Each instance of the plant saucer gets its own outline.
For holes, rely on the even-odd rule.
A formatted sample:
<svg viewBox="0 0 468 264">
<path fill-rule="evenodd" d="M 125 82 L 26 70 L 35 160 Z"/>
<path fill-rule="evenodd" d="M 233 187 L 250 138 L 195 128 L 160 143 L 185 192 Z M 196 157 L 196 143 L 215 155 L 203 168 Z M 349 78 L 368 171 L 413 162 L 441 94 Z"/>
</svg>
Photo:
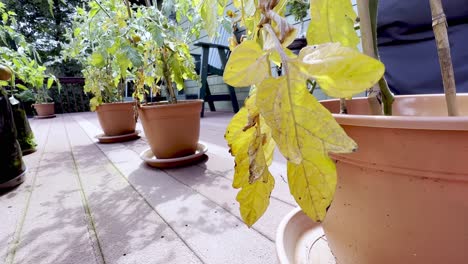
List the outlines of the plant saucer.
<svg viewBox="0 0 468 264">
<path fill-rule="evenodd" d="M 140 154 L 140 158 L 148 164 L 149 166 L 157 168 L 169 168 L 189 165 L 194 163 L 206 157 L 205 153 L 206 153 L 208 149 L 207 146 L 199 142 L 197 148 L 196 152 L 194 154 L 182 157 L 166 159 L 160 159 L 156 158 L 154 154 L 152 153 L 151 148 L 146 149 Z"/>
<path fill-rule="evenodd" d="M 329 247 L 323 230 L 320 224 L 312 221 L 300 208 L 296 208 L 284 217 L 277 230 L 276 239 L 276 249 L 279 261 L 282 264 L 304 263 L 317 264 L 336 264 L 335 258 L 332 253 Z"/>
<path fill-rule="evenodd" d="M 135 130 L 134 132 L 128 134 L 113 136 L 106 136 L 105 134 L 101 134 L 94 136 L 98 139 L 99 143 L 115 143 L 128 141 L 140 138 L 139 134 L 140 132 L 139 130 Z"/>
<path fill-rule="evenodd" d="M 24 171 L 19 175 L 12 179 L 0 184 L 0 190 L 3 189 L 9 189 L 17 186 L 21 184 L 25 181 L 25 177 L 27 172 L 27 169 L 24 165 Z"/>
<path fill-rule="evenodd" d="M 54 114 L 50 115 L 40 116 L 37 115 L 33 117 L 36 119 L 42 119 L 53 118 L 57 116 Z"/>
<path fill-rule="evenodd" d="M 31 149 L 22 150 L 22 155 L 25 156 L 33 153 L 37 151 L 37 149 L 35 148 L 29 148 Z"/>
</svg>

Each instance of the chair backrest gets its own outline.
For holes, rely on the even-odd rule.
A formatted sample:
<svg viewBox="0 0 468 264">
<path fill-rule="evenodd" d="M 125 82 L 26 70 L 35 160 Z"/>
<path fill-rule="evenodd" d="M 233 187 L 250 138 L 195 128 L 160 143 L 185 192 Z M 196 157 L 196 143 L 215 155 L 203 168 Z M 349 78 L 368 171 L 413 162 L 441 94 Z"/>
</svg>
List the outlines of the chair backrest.
<svg viewBox="0 0 468 264">
<path fill-rule="evenodd" d="M 229 44 L 229 40 L 228 40 L 231 35 L 229 32 L 227 32 L 223 26 L 220 26 L 219 30 L 218 28 L 219 35 L 214 38 L 214 39 L 210 41 L 211 43 L 223 45 L 228 46 Z M 209 55 L 208 64 L 216 68 L 221 69 L 222 67 L 222 63 L 219 57 L 219 55 L 217 49 L 213 48 L 211 48 Z"/>
</svg>

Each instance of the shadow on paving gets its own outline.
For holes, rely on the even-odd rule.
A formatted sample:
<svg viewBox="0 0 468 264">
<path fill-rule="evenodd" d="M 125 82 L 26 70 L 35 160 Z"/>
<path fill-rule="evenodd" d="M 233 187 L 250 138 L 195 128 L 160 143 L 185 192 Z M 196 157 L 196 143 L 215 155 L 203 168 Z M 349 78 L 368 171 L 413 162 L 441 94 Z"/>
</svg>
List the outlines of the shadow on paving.
<svg viewBox="0 0 468 264">
<path fill-rule="evenodd" d="M 190 236 L 202 233 L 211 234 L 219 234 L 238 227 L 240 222 L 234 217 L 225 217 L 230 214 L 213 202 L 202 196 L 197 192 L 184 184 L 185 180 L 177 179 L 158 169 L 152 168 L 142 162 L 140 166 L 129 175 L 129 180 L 132 184 L 161 214 L 171 226 L 178 230 L 182 230 L 184 239 L 190 238 Z M 218 186 L 210 183 L 216 179 L 211 177 L 207 177 L 199 173 L 198 177 L 204 177 L 203 184 L 207 185 Z M 181 170 L 191 170 L 193 166 L 178 168 Z M 207 170 L 203 173 L 209 173 Z M 192 177 L 188 174 L 187 177 Z"/>
<path fill-rule="evenodd" d="M 100 166 L 110 166 L 109 162 L 94 144 L 83 146 L 76 146 L 72 148 L 79 166 L 80 176 L 82 180 L 90 209 L 96 223 L 97 235 L 101 243 L 107 264 L 115 262 L 110 260 L 121 261 L 125 262 L 125 258 L 130 259 L 132 255 L 141 251 L 148 247 L 158 240 L 162 240 L 165 242 L 173 241 L 177 236 L 167 236 L 167 232 L 172 232 L 163 221 L 157 221 L 152 210 L 126 181 L 124 181 L 115 169 L 99 169 Z M 160 263 L 168 263 L 175 257 L 177 253 L 175 248 L 169 252 L 164 250 L 165 259 Z"/>
</svg>

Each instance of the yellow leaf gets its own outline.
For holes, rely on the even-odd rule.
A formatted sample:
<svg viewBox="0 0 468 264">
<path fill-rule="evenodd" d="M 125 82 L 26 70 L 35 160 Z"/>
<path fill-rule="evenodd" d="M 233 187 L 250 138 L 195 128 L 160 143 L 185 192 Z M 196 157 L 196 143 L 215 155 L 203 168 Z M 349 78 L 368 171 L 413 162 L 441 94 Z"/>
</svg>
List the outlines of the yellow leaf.
<svg viewBox="0 0 468 264">
<path fill-rule="evenodd" d="M 261 178 L 266 170 L 268 170 L 268 166 L 266 160 L 263 145 L 265 141 L 266 143 L 267 137 L 265 134 L 261 134 L 259 126 L 256 126 L 254 135 L 253 140 L 250 144 L 248 149 L 249 161 L 249 183 L 251 184 L 255 182 Z"/>
<path fill-rule="evenodd" d="M 229 145 L 231 154 L 235 157 L 235 172 L 233 182 L 233 187 L 237 189 L 248 184 L 249 178 L 249 164 L 250 160 L 248 154 L 248 150 L 250 143 L 253 139 L 255 131 L 254 129 L 249 129 L 244 131 L 248 121 L 248 113 L 247 108 L 243 107 L 233 118 L 226 129 L 225 138 Z"/>
<path fill-rule="evenodd" d="M 310 8 L 311 20 L 307 32 L 307 41 L 309 45 L 314 44 L 321 44 L 331 42 L 338 42 L 345 46 L 357 49 L 357 45 L 359 44 L 359 38 L 354 28 L 354 24 L 357 16 L 353 8 L 350 0 L 315 0 L 310 2 Z"/>
<path fill-rule="evenodd" d="M 336 122 L 328 110 L 327 110 L 307 91 L 304 79 L 300 74 L 294 74 L 291 71 L 289 76 L 282 76 L 278 78 L 269 78 L 263 81 L 257 88 L 257 106 L 272 131 L 272 135 L 282 154 L 291 162 L 296 164 L 300 164 L 304 158 L 303 155 L 307 155 L 311 152 L 321 152 L 325 154 L 329 151 L 337 153 L 345 153 L 350 152 L 356 149 L 356 145 L 354 141 L 348 137 L 341 127 Z M 306 144 L 311 149 L 302 150 Z M 307 143 L 308 141 L 316 143 L 312 144 Z M 323 141 L 323 145 L 319 143 Z"/>
<path fill-rule="evenodd" d="M 248 17 L 253 16 L 256 10 L 256 5 L 255 0 L 234 0 L 233 2 L 234 6 L 242 12 L 242 8 L 243 8 L 244 16 Z"/>
<path fill-rule="evenodd" d="M 272 162 L 275 143 L 271 136 L 271 130 L 266 124 L 263 118 L 259 117 L 255 102 L 255 91 L 250 97 L 246 99 L 245 105 L 233 118 L 226 129 L 225 138 L 229 145 L 231 154 L 235 157 L 235 171 L 233 183 L 233 188 L 240 188 L 248 183 L 249 181 L 251 159 L 254 159 L 256 153 L 253 152 L 254 144 L 260 142 L 256 142 L 257 136 L 260 138 L 256 125 L 258 125 L 258 118 L 260 118 L 260 132 L 262 136 L 261 146 L 264 156 L 265 163 L 269 166 Z M 249 150 L 251 150 L 251 155 L 249 155 Z"/>
<path fill-rule="evenodd" d="M 290 191 L 301 208 L 311 219 L 318 222 L 322 221 L 325 217 L 327 209 L 331 203 L 334 195 L 337 180 L 336 175 L 336 170 L 334 162 L 327 155 L 317 155 L 313 156 L 305 156 L 304 160 L 299 164 L 288 162 L 288 180 Z"/>
<path fill-rule="evenodd" d="M 216 34 L 218 26 L 218 19 L 217 21 L 218 13 L 218 4 L 217 0 L 203 0 L 200 10 L 200 14 L 204 22 L 204 27 L 208 35 L 208 36 L 212 37 Z"/>
<path fill-rule="evenodd" d="M 341 46 L 339 43 L 329 43 L 316 46 L 309 46 L 301 50 L 296 63 L 292 63 L 291 67 L 296 67 L 309 78 L 314 78 L 325 93 L 330 96 L 340 98 L 348 98 L 371 87 L 380 80 L 384 73 L 385 69 L 384 65 L 379 61 L 350 48 Z"/>
<path fill-rule="evenodd" d="M 261 180 L 256 181 L 255 183 L 246 185 L 237 195 L 236 199 L 240 204 L 240 209 L 241 215 L 245 223 L 250 227 L 263 215 L 269 205 L 270 196 L 272 191 L 274 187 L 274 179 L 271 175 L 268 170 L 265 170 L 264 175 Z"/>
<path fill-rule="evenodd" d="M 270 74 L 270 66 L 266 56 L 258 44 L 252 40 L 244 41 L 233 50 L 227 63 L 224 74 L 224 82 L 235 87 L 246 87 L 260 82 Z"/>
<path fill-rule="evenodd" d="M 278 51 L 277 50 L 273 50 L 270 55 L 269 58 L 275 65 L 280 66 L 281 66 L 281 58 Z M 297 55 L 295 54 L 290 50 L 286 48 L 283 49 L 283 50 L 288 57 L 292 59 L 297 58 Z"/>
<path fill-rule="evenodd" d="M 281 18 L 278 24 L 272 22 L 272 26 L 275 33 L 273 37 L 264 30 L 264 39 L 263 50 L 268 51 L 275 50 L 276 48 L 274 39 L 278 39 L 280 42 L 282 47 L 285 48 L 293 42 L 297 36 L 297 29 L 287 22 L 287 19 Z"/>
</svg>

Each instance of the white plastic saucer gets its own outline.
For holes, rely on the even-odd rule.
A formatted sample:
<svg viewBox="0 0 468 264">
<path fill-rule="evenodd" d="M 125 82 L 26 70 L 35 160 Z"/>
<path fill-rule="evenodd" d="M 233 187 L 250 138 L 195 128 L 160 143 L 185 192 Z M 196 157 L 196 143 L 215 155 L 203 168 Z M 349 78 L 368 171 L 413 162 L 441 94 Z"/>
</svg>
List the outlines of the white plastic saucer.
<svg viewBox="0 0 468 264">
<path fill-rule="evenodd" d="M 278 259 L 281 264 L 336 264 L 335 258 L 330 250 L 323 230 L 320 224 L 313 222 L 308 216 L 304 214 L 300 208 L 296 208 L 284 217 L 277 230 L 276 239 L 276 247 Z"/>
</svg>

